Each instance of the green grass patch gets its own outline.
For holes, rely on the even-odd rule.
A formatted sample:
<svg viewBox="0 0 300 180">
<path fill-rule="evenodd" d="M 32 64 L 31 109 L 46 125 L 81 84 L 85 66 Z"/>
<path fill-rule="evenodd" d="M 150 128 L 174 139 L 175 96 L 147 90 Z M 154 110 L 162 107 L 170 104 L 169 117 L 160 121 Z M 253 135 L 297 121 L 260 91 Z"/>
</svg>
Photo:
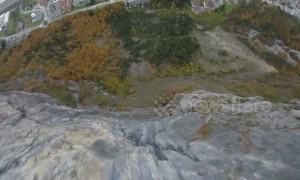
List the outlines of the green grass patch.
<svg viewBox="0 0 300 180">
<path fill-rule="evenodd" d="M 206 30 L 211 30 L 223 23 L 223 22 L 228 18 L 221 13 L 210 12 L 208 12 L 210 13 L 206 13 L 202 15 L 199 15 L 197 18 L 197 23 L 198 23 L 204 26 Z"/>
<path fill-rule="evenodd" d="M 100 3 L 108 1 L 109 0 L 91 0 L 87 1 L 86 5 L 88 6 L 92 6 Z"/>
<path fill-rule="evenodd" d="M 12 35 L 16 33 L 16 22 L 19 20 L 23 20 L 26 24 L 26 28 L 31 28 L 35 27 L 39 25 L 43 22 L 44 17 L 44 13 L 42 16 L 42 20 L 34 23 L 32 23 L 31 18 L 31 17 L 30 13 L 26 14 L 21 13 L 20 8 L 15 8 L 15 9 L 11 11 L 8 24 L 8 35 Z"/>
<path fill-rule="evenodd" d="M 83 6 L 74 6 L 72 7 L 72 11 L 76 11 L 87 7 L 86 5 L 81 5 Z"/>
<path fill-rule="evenodd" d="M 237 6 L 235 5 L 230 3 L 226 3 L 214 11 L 200 14 L 198 15 L 196 15 L 196 22 L 204 26 L 206 30 L 211 30 L 220 25 L 226 21 L 230 12 Z"/>
<path fill-rule="evenodd" d="M 108 1 L 109 0 L 96 0 L 96 4 Z"/>
<path fill-rule="evenodd" d="M 31 22 L 27 24 L 27 28 L 31 28 L 36 27 L 42 24 L 43 23 L 44 15 L 42 15 L 42 19 L 40 21 L 33 23 L 30 21 Z"/>
<path fill-rule="evenodd" d="M 18 19 L 20 19 L 20 9 L 18 8 L 15 9 L 10 12 L 10 13 L 8 25 L 8 35 L 12 35 L 12 34 L 16 33 L 16 28 L 15 24 Z"/>
</svg>

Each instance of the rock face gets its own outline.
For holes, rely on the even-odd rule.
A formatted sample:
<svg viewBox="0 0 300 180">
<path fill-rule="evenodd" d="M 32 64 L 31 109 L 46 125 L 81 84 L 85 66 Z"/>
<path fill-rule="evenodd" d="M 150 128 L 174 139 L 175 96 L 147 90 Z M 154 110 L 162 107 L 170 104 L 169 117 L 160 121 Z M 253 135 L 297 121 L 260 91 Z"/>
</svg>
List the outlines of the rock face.
<svg viewBox="0 0 300 180">
<path fill-rule="evenodd" d="M 0 93 L 0 180 L 22 179 L 37 180 L 67 179 L 136 180 L 180 180 L 185 179 L 190 180 L 213 179 L 224 180 L 238 179 L 243 180 L 247 179 L 294 180 L 300 179 L 300 126 L 299 113 L 292 104 L 272 104 L 259 97 L 247 98 L 241 98 L 228 94 L 217 94 L 204 91 L 200 91 L 190 94 L 181 94 L 176 97 L 173 102 L 163 109 L 159 109 L 161 117 L 151 115 L 152 110 L 137 110 L 133 113 L 110 112 L 99 109 L 72 109 L 45 95 L 19 92 Z"/>
</svg>

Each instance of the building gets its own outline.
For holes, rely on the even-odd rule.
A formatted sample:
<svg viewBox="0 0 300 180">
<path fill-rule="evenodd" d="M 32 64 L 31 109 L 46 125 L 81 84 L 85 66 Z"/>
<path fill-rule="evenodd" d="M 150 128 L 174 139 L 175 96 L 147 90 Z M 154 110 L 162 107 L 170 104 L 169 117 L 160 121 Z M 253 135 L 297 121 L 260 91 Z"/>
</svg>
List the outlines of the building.
<svg viewBox="0 0 300 180">
<path fill-rule="evenodd" d="M 39 0 L 39 4 L 42 6 L 47 7 L 47 0 Z"/>
<path fill-rule="evenodd" d="M 32 23 L 38 22 L 42 20 L 42 13 L 40 12 L 34 12 L 36 13 L 32 13 L 31 16 Z"/>
<path fill-rule="evenodd" d="M 72 0 L 63 0 L 59 1 L 61 2 L 61 11 L 62 15 L 64 13 L 70 12 L 72 9 Z"/>
<path fill-rule="evenodd" d="M 4 28 L 7 24 L 9 20 L 9 16 L 10 12 L 9 11 L 1 15 L 0 16 L 0 31 L 4 30 L 3 29 L 3 26 Z"/>
</svg>

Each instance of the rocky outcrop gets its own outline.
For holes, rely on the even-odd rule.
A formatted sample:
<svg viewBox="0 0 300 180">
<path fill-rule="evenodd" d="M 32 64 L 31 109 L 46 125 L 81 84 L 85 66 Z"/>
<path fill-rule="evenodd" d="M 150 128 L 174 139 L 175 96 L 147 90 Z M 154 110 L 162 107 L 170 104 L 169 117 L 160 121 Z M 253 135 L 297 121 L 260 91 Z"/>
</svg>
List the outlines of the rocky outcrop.
<svg viewBox="0 0 300 180">
<path fill-rule="evenodd" d="M 249 98 L 242 98 L 227 94 L 217 94 L 204 91 L 199 91 L 189 94 L 179 94 L 166 108 L 157 110 L 160 116 L 153 116 L 153 110 L 136 110 L 130 113 L 122 112 L 110 112 L 99 109 L 72 109 L 46 95 L 21 92 L 10 92 L 0 94 L 0 179 L 6 180 L 16 179 L 44 180 L 51 179 L 115 179 L 148 180 L 168 179 L 172 180 L 215 179 L 281 179 L 298 180 L 300 176 L 300 130 L 299 111 L 295 108 L 298 101 L 294 101 L 289 104 L 272 104 L 259 97 Z"/>
</svg>

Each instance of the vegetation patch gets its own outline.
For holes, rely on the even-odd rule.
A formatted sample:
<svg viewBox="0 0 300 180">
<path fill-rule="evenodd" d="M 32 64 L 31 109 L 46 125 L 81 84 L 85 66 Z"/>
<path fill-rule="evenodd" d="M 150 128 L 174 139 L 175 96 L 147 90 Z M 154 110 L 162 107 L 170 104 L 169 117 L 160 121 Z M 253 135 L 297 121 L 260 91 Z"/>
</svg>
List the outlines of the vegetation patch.
<svg viewBox="0 0 300 180">
<path fill-rule="evenodd" d="M 296 77 L 300 75 L 300 65 L 299 61 L 294 64 L 289 63 L 287 60 L 288 53 L 283 51 L 278 53 L 275 53 L 267 49 L 265 45 L 272 46 L 276 40 L 281 40 L 283 44 L 288 46 L 288 47 L 296 50 L 300 50 L 300 21 L 295 17 L 283 11 L 278 7 L 268 5 L 267 3 L 256 0 L 247 3 L 241 2 L 237 7 L 232 10 L 229 14 L 227 19 L 222 25 L 223 28 L 230 32 L 236 33 L 240 35 L 239 39 L 248 47 L 254 52 L 260 56 L 267 61 L 267 63 L 273 66 L 281 73 L 291 76 Z M 249 38 L 249 32 L 254 29 L 260 34 L 250 39 Z M 298 59 L 295 55 L 291 54 L 289 55 L 296 60 Z"/>
<path fill-rule="evenodd" d="M 59 83 L 51 80 L 44 80 L 34 79 L 30 79 L 26 81 L 25 82 L 22 90 L 25 91 L 30 92 L 34 92 L 47 94 L 64 103 L 69 106 L 74 107 L 78 106 L 77 105 L 77 101 L 69 91 L 69 90 L 63 83 Z"/>
<path fill-rule="evenodd" d="M 204 26 L 206 30 L 211 30 L 220 25 L 226 21 L 228 17 L 228 14 L 234 9 L 235 5 L 230 3 L 225 3 L 225 4 L 221 6 L 217 9 L 213 11 L 210 11 L 206 13 L 202 13 L 198 15 L 196 15 L 196 19 L 197 23 Z"/>
<path fill-rule="evenodd" d="M 32 23 L 31 15 L 30 14 L 32 13 L 27 13 L 25 14 L 20 11 L 20 8 L 14 8 L 10 13 L 8 25 L 8 29 L 4 31 L 4 35 L 12 35 L 25 29 L 26 28 L 32 28 L 37 26 L 41 24 L 42 22 L 42 20 L 39 21 Z M 42 14 L 42 19 L 43 19 L 44 14 Z M 40 11 L 39 13 L 41 13 Z"/>
<path fill-rule="evenodd" d="M 109 106 L 113 106 L 115 102 L 111 97 L 103 95 L 102 93 L 99 93 L 99 89 L 98 88 L 94 83 L 82 82 L 78 84 L 80 89 L 79 92 L 79 102 L 82 106 L 87 107 L 96 105 L 102 107 Z"/>
<path fill-rule="evenodd" d="M 76 107 L 79 105 L 85 107 L 95 106 L 106 107 L 112 107 L 116 106 L 116 99 L 112 95 L 105 92 L 95 83 L 88 81 L 83 81 L 78 83 L 67 81 L 56 80 L 45 77 L 41 74 L 36 73 L 31 75 L 28 74 L 24 77 L 8 81 L 0 82 L 0 92 L 15 91 L 24 91 L 34 93 L 40 93 L 47 94 L 58 100 L 71 107 Z"/>
<path fill-rule="evenodd" d="M 78 82 L 84 80 L 90 80 L 100 84 L 109 90 L 121 96 L 128 95 L 130 85 L 127 78 L 120 79 L 118 76 L 119 69 L 118 65 L 122 55 L 118 50 L 118 41 L 111 34 L 111 30 L 106 19 L 111 15 L 125 8 L 123 3 L 117 3 L 100 9 L 91 10 L 68 16 L 56 22 L 51 24 L 45 29 L 39 29 L 32 32 L 28 38 L 20 42 L 15 48 L 2 52 L 0 56 L 0 79 L 7 79 L 21 76 L 27 72 L 39 68 L 43 69 L 49 77 L 62 80 L 73 80 Z M 103 39 L 103 43 L 100 45 L 96 43 L 95 39 Z"/>
<path fill-rule="evenodd" d="M 116 35 L 121 39 L 124 44 L 124 46 L 130 53 L 130 57 L 124 60 L 126 62 L 137 62 L 142 60 L 146 60 L 156 65 L 159 65 L 163 63 L 171 63 L 179 65 L 190 62 L 195 52 L 199 51 L 199 46 L 195 38 L 188 36 L 194 27 L 194 22 L 191 16 L 184 13 L 178 13 L 167 11 L 163 11 L 157 14 L 148 14 L 143 11 L 137 11 L 129 12 L 124 9 L 124 10 L 111 16 L 110 18 L 110 22 Z M 122 67 L 126 69 L 128 65 L 123 63 Z"/>
<path fill-rule="evenodd" d="M 211 123 L 205 123 L 199 128 L 198 129 L 196 133 L 192 139 L 192 141 L 195 141 L 199 139 L 208 139 L 212 136 L 213 130 L 213 124 Z"/>
<path fill-rule="evenodd" d="M 282 75 L 278 75 L 271 73 L 273 74 L 266 75 L 261 78 L 254 80 L 245 80 L 238 84 L 229 86 L 229 90 L 230 90 L 236 93 L 237 95 L 245 97 L 254 96 L 261 96 L 265 98 L 267 100 L 275 102 L 287 102 L 292 99 L 299 99 L 300 97 L 300 84 L 296 81 L 292 79 L 287 77 L 283 77 Z"/>
<path fill-rule="evenodd" d="M 177 85 L 169 88 L 164 92 L 159 94 L 155 99 L 154 101 L 154 105 L 158 108 L 160 108 L 167 105 L 168 104 L 174 99 L 175 95 L 181 93 L 189 91 L 191 91 L 192 87 L 191 86 L 183 85 Z"/>
<path fill-rule="evenodd" d="M 258 43 L 253 43 L 256 41 L 250 41 L 246 38 L 240 37 L 239 39 L 250 49 L 261 57 L 269 64 L 273 66 L 281 73 L 285 75 L 288 75 L 292 77 L 298 78 L 300 75 L 300 64 L 299 62 L 295 64 L 294 65 L 286 61 L 286 60 L 284 56 L 286 55 L 277 55 L 261 48 L 260 47 Z"/>
<path fill-rule="evenodd" d="M 27 11 L 32 9 L 38 2 L 37 0 L 22 0 L 22 9 Z"/>
<path fill-rule="evenodd" d="M 235 32 L 240 32 L 244 30 L 254 29 L 262 33 L 265 38 L 271 40 L 279 39 L 283 41 L 286 45 L 296 50 L 300 50 L 300 24 L 298 19 L 294 16 L 288 14 L 283 11 L 278 7 L 274 6 L 271 6 L 264 2 L 258 0 L 254 0 L 247 3 L 240 3 L 238 7 L 233 10 L 229 15 L 228 21 L 226 23 L 224 27 L 231 30 Z"/>
</svg>

